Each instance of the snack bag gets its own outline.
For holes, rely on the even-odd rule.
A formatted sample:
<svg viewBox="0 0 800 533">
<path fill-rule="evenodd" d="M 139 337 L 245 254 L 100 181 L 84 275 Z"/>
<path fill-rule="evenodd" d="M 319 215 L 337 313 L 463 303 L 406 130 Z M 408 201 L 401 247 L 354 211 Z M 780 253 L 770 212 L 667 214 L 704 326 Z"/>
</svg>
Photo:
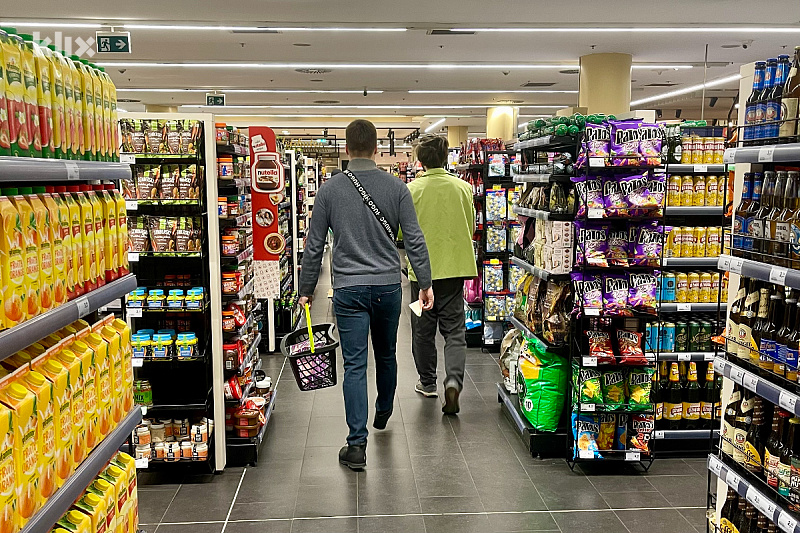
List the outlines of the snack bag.
<svg viewBox="0 0 800 533">
<path fill-rule="evenodd" d="M 629 291 L 628 304 L 632 307 L 647 312 L 654 313 L 657 304 L 658 280 L 660 274 L 659 270 L 652 273 L 628 273 L 629 285 Z"/>
<path fill-rule="evenodd" d="M 601 388 L 601 372 L 592 368 L 581 368 L 575 363 L 573 363 L 573 374 L 574 388 L 578 395 L 578 401 L 582 403 L 603 403 Z"/>
<path fill-rule="evenodd" d="M 649 179 L 649 173 L 645 172 L 628 175 L 619 176 L 619 187 L 621 192 L 627 200 L 629 209 L 633 209 L 649 207 L 651 202 L 647 187 Z"/>
<path fill-rule="evenodd" d="M 572 413 L 572 421 L 573 437 L 575 440 L 575 449 L 573 453 L 573 458 L 591 458 L 585 455 L 589 455 L 594 458 L 599 459 L 603 458 L 599 451 L 597 443 L 600 428 L 598 417 L 595 415 Z"/>
<path fill-rule="evenodd" d="M 610 265 L 626 267 L 629 266 L 628 252 L 629 248 L 629 233 L 627 229 L 610 229 L 607 245 L 606 257 Z"/>
<path fill-rule="evenodd" d="M 625 378 L 622 370 L 609 370 L 603 372 L 601 382 L 603 399 L 603 403 L 610 409 L 616 409 L 622 406 L 625 401 L 625 396 L 624 392 L 625 386 Z"/>
<path fill-rule="evenodd" d="M 602 276 L 578 272 L 572 272 L 571 277 L 575 295 L 578 297 L 574 298 L 575 306 L 573 311 L 578 313 L 582 312 L 599 316 L 602 312 Z M 591 309 L 593 311 L 586 311 Z"/>
<path fill-rule="evenodd" d="M 534 428 L 540 431 L 556 431 L 564 404 L 566 390 L 568 366 L 565 358 L 557 354 L 545 350 L 537 343 L 523 341 L 523 347 L 522 356 L 518 359 L 517 370 L 518 396 L 522 412 Z"/>
<path fill-rule="evenodd" d="M 612 162 L 612 166 L 635 166 L 640 164 L 639 139 L 639 126 L 642 119 L 633 119 L 631 120 L 617 120 L 609 121 L 610 133 L 608 145 L 608 149 Z"/>
<path fill-rule="evenodd" d="M 628 302 L 629 286 L 627 277 L 623 274 L 610 274 L 603 277 L 603 311 L 605 315 L 618 316 L 630 316 L 633 314 L 628 307 Z"/>
<path fill-rule="evenodd" d="M 643 165 L 656 166 L 661 164 L 661 152 L 663 143 L 663 139 L 665 135 L 662 126 L 655 124 L 643 124 L 639 124 L 639 151 L 643 159 L 642 161 Z"/>
<path fill-rule="evenodd" d="M 652 415 L 638 414 L 631 414 L 631 425 L 630 446 L 646 454 L 650 454 L 649 445 L 649 441 L 652 435 L 654 428 L 654 419 Z"/>
<path fill-rule="evenodd" d="M 606 176 L 602 178 L 603 188 L 603 200 L 606 217 L 623 216 L 628 216 L 627 210 L 630 206 L 627 198 L 620 187 L 616 176 Z"/>
<path fill-rule="evenodd" d="M 601 224 L 592 224 L 576 220 L 574 224 L 576 228 L 577 235 L 576 264 L 579 265 L 584 263 L 589 266 L 608 267 L 608 261 L 606 256 L 608 245 L 609 226 Z"/>
<path fill-rule="evenodd" d="M 603 183 L 600 177 L 584 176 L 572 177 L 571 181 L 575 184 L 575 188 L 578 196 L 578 209 L 575 217 L 581 217 L 587 215 L 588 210 L 596 209 L 600 210 L 604 209 L 603 187 Z"/>
<path fill-rule="evenodd" d="M 625 450 L 627 447 L 627 428 L 629 415 L 620 413 L 616 415 L 616 422 L 614 435 L 613 450 Z"/>
<path fill-rule="evenodd" d="M 665 202 L 667 182 L 666 181 L 666 174 L 662 172 L 652 172 L 648 180 L 646 193 L 644 197 L 644 208 L 662 208 Z M 661 214 L 656 211 L 650 211 L 655 216 L 661 216 Z"/>
<path fill-rule="evenodd" d="M 599 434 L 596 442 L 599 450 L 611 450 L 614 443 L 615 427 L 616 418 L 614 414 L 602 413 L 599 416 Z"/>
<path fill-rule="evenodd" d="M 607 158 L 609 154 L 610 129 L 607 123 L 600 124 L 586 123 L 581 149 L 575 164 L 576 168 L 582 168 L 588 165 L 588 161 L 590 157 L 598 157 Z"/>
<path fill-rule="evenodd" d="M 648 222 L 637 226 L 631 226 L 631 232 L 634 237 L 631 241 L 630 245 L 629 254 L 632 266 L 659 266 L 663 246 L 666 234 L 672 229 L 670 226 L 660 226 L 653 222 Z"/>
<path fill-rule="evenodd" d="M 583 332 L 589 342 L 589 355 L 593 357 L 597 357 L 597 364 L 616 364 L 616 359 L 613 350 L 610 333 L 603 330 L 587 330 Z"/>
<path fill-rule="evenodd" d="M 627 379 L 628 399 L 629 408 L 634 411 L 639 410 L 646 410 L 651 407 L 650 398 L 652 383 L 653 368 L 634 368 L 629 371 Z"/>
<path fill-rule="evenodd" d="M 644 365 L 649 364 L 642 349 L 642 333 L 620 329 L 617 329 L 617 340 L 620 357 L 620 364 L 633 365 Z"/>
</svg>

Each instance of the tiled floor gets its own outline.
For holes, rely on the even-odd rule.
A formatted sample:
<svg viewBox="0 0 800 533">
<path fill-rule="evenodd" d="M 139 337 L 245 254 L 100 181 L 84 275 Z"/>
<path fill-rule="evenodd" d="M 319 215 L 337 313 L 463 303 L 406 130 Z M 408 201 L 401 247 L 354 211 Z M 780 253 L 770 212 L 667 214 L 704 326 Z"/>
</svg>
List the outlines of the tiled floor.
<svg viewBox="0 0 800 533">
<path fill-rule="evenodd" d="M 542 531 L 622 533 L 687 533 L 704 532 L 706 476 L 705 459 L 659 459 L 645 475 L 623 464 L 590 465 L 571 472 L 563 460 L 534 460 L 500 411 L 494 385 L 499 372 L 492 356 L 471 349 L 459 417 L 442 417 L 439 400 L 423 398 L 412 390 L 417 379 L 410 351 L 410 325 L 405 307 L 398 336 L 398 386 L 395 410 L 386 430 L 370 432 L 367 469 L 357 473 L 337 464 L 337 454 L 347 434 L 340 386 L 314 392 L 299 392 L 287 367 L 279 384 L 279 396 L 257 467 L 227 468 L 223 474 L 195 477 L 141 475 L 140 480 L 140 522 L 148 533 L 293 533 L 316 532 L 378 533 L 517 532 Z M 331 306 L 325 295 L 328 287 L 320 285 L 313 311 L 315 322 L 331 321 Z M 270 375 L 278 376 L 283 366 L 282 356 L 265 356 L 265 367 Z M 370 383 L 371 399 L 375 396 L 373 378 Z"/>
</svg>

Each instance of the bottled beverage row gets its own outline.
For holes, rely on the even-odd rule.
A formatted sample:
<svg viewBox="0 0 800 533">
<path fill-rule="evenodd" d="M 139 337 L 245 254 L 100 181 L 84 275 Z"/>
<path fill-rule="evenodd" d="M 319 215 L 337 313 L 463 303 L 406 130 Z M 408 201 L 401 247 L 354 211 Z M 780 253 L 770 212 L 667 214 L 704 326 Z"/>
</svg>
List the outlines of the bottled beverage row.
<svg viewBox="0 0 800 533">
<path fill-rule="evenodd" d="M 756 62 L 752 90 L 746 102 L 745 126 L 740 137 L 746 144 L 759 144 L 764 141 L 795 141 L 798 134 L 798 101 L 800 97 L 800 45 L 794 49 L 794 60 L 790 63 L 789 55 L 780 55 L 776 58 L 770 58 L 765 61 Z"/>
<path fill-rule="evenodd" d="M 793 382 L 798 381 L 798 350 L 800 346 L 800 315 L 798 311 L 798 291 L 755 279 L 742 277 L 734 298 L 726 326 L 727 352 L 759 368 L 759 372 L 763 377 L 779 376 Z"/>
<path fill-rule="evenodd" d="M 695 227 L 683 226 L 672 226 L 668 234 L 664 253 L 665 257 L 685 258 L 694 257 L 716 257 L 720 255 L 722 247 L 722 226 L 699 226 Z"/>
<path fill-rule="evenodd" d="M 692 176 L 674 174 L 669 176 L 667 184 L 667 206 L 677 207 L 682 206 L 723 206 L 725 194 L 723 187 L 725 182 L 725 176 L 703 175 Z"/>
<path fill-rule="evenodd" d="M 721 510 L 717 524 L 719 531 L 724 532 L 772 533 L 777 532 L 777 525 L 772 520 L 761 513 L 743 496 L 739 496 L 733 489 L 729 488 L 727 494 L 725 502 Z"/>
<path fill-rule="evenodd" d="M 795 268 L 800 267 L 800 248 L 792 243 L 800 233 L 800 171 L 776 171 L 745 173 L 741 200 L 735 211 L 732 244 L 732 253 L 737 256 L 773 264 Z"/>
<path fill-rule="evenodd" d="M 0 66 L 5 74 L 0 87 L 0 121 L 0 155 L 86 160 L 119 161 L 119 143 L 117 125 L 117 102 L 116 89 L 110 77 L 104 70 L 75 55 L 68 55 L 54 46 L 35 41 L 32 35 L 16 33 L 16 28 L 1 27 L 0 32 Z"/>
<path fill-rule="evenodd" d="M 713 352 L 711 338 L 719 330 L 718 321 L 715 313 L 681 313 L 679 314 L 662 314 L 663 320 L 648 323 L 645 335 L 645 343 L 646 351 L 650 353 L 701 352 Z"/>
<path fill-rule="evenodd" d="M 719 419 L 721 412 L 720 399 L 721 377 L 715 375 L 712 362 L 705 363 L 687 362 L 671 362 L 661 361 L 658 374 L 658 379 L 654 376 L 653 392 L 652 396 L 655 407 L 655 429 L 671 430 L 712 429 L 713 420 Z M 705 377 L 701 385 L 698 376 L 698 365 L 706 364 Z"/>
</svg>

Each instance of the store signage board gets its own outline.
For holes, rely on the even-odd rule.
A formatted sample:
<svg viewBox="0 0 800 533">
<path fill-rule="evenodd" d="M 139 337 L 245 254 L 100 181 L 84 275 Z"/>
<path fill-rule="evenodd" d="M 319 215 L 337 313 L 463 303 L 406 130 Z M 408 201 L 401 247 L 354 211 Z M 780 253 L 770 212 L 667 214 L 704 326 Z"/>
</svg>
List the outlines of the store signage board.
<svg viewBox="0 0 800 533">
<path fill-rule="evenodd" d="M 103 54 L 108 53 L 131 53 L 131 49 L 130 32 L 96 32 L 96 43 L 97 53 Z"/>
<path fill-rule="evenodd" d="M 226 106 L 226 99 L 225 94 L 218 94 L 206 93 L 206 106 Z"/>
</svg>

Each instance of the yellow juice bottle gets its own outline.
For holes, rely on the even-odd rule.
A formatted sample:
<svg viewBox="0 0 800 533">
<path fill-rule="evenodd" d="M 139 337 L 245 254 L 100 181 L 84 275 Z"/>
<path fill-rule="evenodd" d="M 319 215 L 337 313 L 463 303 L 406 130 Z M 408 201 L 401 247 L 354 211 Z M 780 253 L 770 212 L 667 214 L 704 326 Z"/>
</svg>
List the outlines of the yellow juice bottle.
<svg viewBox="0 0 800 533">
<path fill-rule="evenodd" d="M 113 486 L 114 500 L 116 515 L 115 520 L 114 531 L 127 533 L 129 529 L 128 501 L 127 474 L 125 469 L 116 465 L 112 462 L 100 473 L 99 478 L 106 481 Z"/>
<path fill-rule="evenodd" d="M 103 84 L 104 110 L 104 119 L 105 123 L 104 128 L 106 138 L 107 161 L 117 161 L 116 157 L 117 141 L 116 137 L 117 111 L 116 90 L 110 78 L 102 67 L 94 67 L 98 70 L 100 79 Z"/>
<path fill-rule="evenodd" d="M 81 189 L 91 203 L 94 222 L 95 256 L 97 264 L 96 269 L 96 285 L 99 287 L 105 285 L 106 258 L 105 257 L 105 235 L 103 217 L 103 206 L 92 185 L 81 185 Z"/>
<path fill-rule="evenodd" d="M 49 211 L 37 194 L 35 194 L 32 187 L 21 187 L 19 190 L 31 207 L 35 218 L 36 229 L 34 236 L 38 250 L 40 297 L 40 314 L 48 311 L 54 307 L 54 277 L 52 231 Z"/>
<path fill-rule="evenodd" d="M 51 89 L 50 93 L 51 99 L 50 107 L 51 111 L 52 133 L 51 137 L 53 149 L 53 157 L 58 158 L 63 158 L 63 145 L 65 124 L 64 95 L 64 88 L 63 77 L 60 64 L 55 52 L 55 45 L 49 45 L 42 47 L 42 51 L 48 62 L 49 76 L 51 85 Z"/>
<path fill-rule="evenodd" d="M 79 192 L 73 193 L 73 197 L 80 210 L 80 225 L 83 259 L 83 292 L 87 293 L 97 288 L 97 259 L 96 255 L 97 251 L 96 247 L 94 231 L 95 225 L 94 214 L 91 202 L 85 194 L 86 185 L 78 186 Z M 67 187 L 70 190 L 76 187 Z"/>
<path fill-rule="evenodd" d="M 57 527 L 65 530 L 70 533 L 92 533 L 90 516 L 78 510 L 74 509 L 67 512 L 56 524 Z"/>
<path fill-rule="evenodd" d="M 25 105 L 25 120 L 28 127 L 28 133 L 30 141 L 29 155 L 33 157 L 41 157 L 42 153 L 41 136 L 39 125 L 37 78 L 36 66 L 31 42 L 26 42 L 22 34 L 15 36 L 18 40 L 21 57 L 21 63 L 23 75 L 23 84 L 24 88 L 23 101 Z M 28 34 L 24 37 L 30 37 Z"/>
<path fill-rule="evenodd" d="M 41 156 L 47 158 L 54 158 L 54 148 L 52 140 L 52 109 L 51 105 L 52 99 L 52 84 L 49 61 L 40 45 L 34 41 L 32 35 L 22 35 L 26 45 L 32 51 L 37 82 L 37 94 L 38 124 L 41 148 Z"/>
<path fill-rule="evenodd" d="M 72 79 L 72 72 L 67 62 L 65 54 L 51 45 L 55 64 L 57 65 L 61 72 L 62 81 L 64 92 L 64 128 L 62 132 L 62 149 L 60 154 L 60 158 L 67 159 L 73 158 L 73 143 L 76 127 L 74 113 L 75 108 L 74 91 L 74 85 Z"/>
<path fill-rule="evenodd" d="M 106 282 L 114 281 L 119 275 L 119 249 L 117 240 L 118 236 L 117 221 L 117 209 L 115 200 L 113 196 L 113 185 L 109 184 L 107 185 L 94 185 L 93 187 L 102 207 L 102 217 L 103 221 L 105 257 L 105 278 Z"/>
<path fill-rule="evenodd" d="M 106 514 L 105 531 L 112 533 L 116 531 L 117 521 L 117 489 L 114 484 L 107 479 L 102 473 L 87 487 L 87 492 L 92 493 L 103 499 L 106 507 Z"/>
<path fill-rule="evenodd" d="M 87 160 L 96 160 L 95 131 L 95 110 L 93 81 L 90 74 L 86 71 L 85 66 L 77 55 L 70 55 L 69 59 L 76 70 L 81 89 L 81 127 L 82 134 L 81 151 L 82 159 Z"/>
<path fill-rule="evenodd" d="M 99 416 L 98 377 L 97 366 L 95 363 L 95 353 L 84 341 L 74 341 L 70 348 L 81 361 L 84 387 L 84 433 L 86 437 L 85 441 L 87 453 L 92 451 L 99 441 L 100 437 L 98 431 Z"/>
<path fill-rule="evenodd" d="M 16 382 L 11 382 L 0 391 L 0 401 L 11 410 L 14 429 L 14 444 L 13 449 L 17 479 L 17 510 L 20 520 L 19 524 L 22 528 L 40 507 L 39 492 L 38 487 L 39 483 L 38 460 L 39 442 L 36 397 L 27 388 Z"/>
<path fill-rule="evenodd" d="M 53 194 L 53 187 L 33 187 L 34 193 L 38 195 L 40 199 L 46 207 L 49 219 L 48 224 L 48 237 L 51 243 L 53 271 L 53 308 L 67 301 L 66 282 L 67 275 L 66 254 L 64 248 L 62 236 L 63 224 L 61 218 L 62 214 Z"/>
<path fill-rule="evenodd" d="M 53 355 L 43 360 L 42 364 L 33 363 L 32 368 L 47 378 L 52 384 L 54 404 L 54 417 L 56 440 L 56 481 L 57 487 L 61 487 L 74 470 L 74 457 L 72 411 L 72 397 L 69 385 L 69 374 L 66 368 Z"/>
<path fill-rule="evenodd" d="M 37 400 L 37 429 L 39 436 L 38 466 L 39 474 L 39 497 L 42 504 L 54 493 L 57 487 L 56 476 L 56 446 L 55 407 L 53 399 L 53 384 L 40 373 L 35 371 L 29 371 L 18 382 L 34 394 Z"/>
<path fill-rule="evenodd" d="M 85 132 L 84 107 L 85 95 L 83 91 L 83 79 L 81 73 L 73 59 L 74 55 L 68 57 L 65 55 L 66 66 L 70 70 L 73 88 L 73 119 L 74 131 L 72 136 L 71 159 L 83 159 L 85 152 Z"/>
<path fill-rule="evenodd" d="M 119 257 L 119 276 L 127 275 L 130 272 L 128 258 L 128 239 L 127 216 L 127 209 L 125 201 L 121 193 L 112 186 L 111 188 L 116 205 L 117 211 L 117 241 Z"/>
<path fill-rule="evenodd" d="M 98 333 L 90 333 L 83 340 L 94 352 L 94 359 L 97 373 L 98 391 L 97 407 L 98 415 L 98 433 L 101 440 L 112 430 L 111 417 L 112 389 L 111 368 L 108 351 L 108 344 Z"/>
<path fill-rule="evenodd" d="M 9 196 L 19 214 L 25 251 L 25 284 L 26 288 L 25 307 L 24 311 L 27 317 L 31 318 L 38 315 L 40 311 L 40 296 L 41 292 L 39 252 L 36 222 L 35 214 L 31 205 L 21 194 Z"/>
<path fill-rule="evenodd" d="M 109 88 L 111 110 L 110 125 L 112 154 L 112 161 L 119 161 L 121 145 L 121 141 L 119 137 L 118 120 L 118 111 L 117 90 L 111 78 L 105 71 L 104 67 L 99 67 L 104 77 Z"/>
<path fill-rule="evenodd" d="M 127 322 L 120 319 L 115 319 L 110 325 L 120 334 L 120 352 L 122 356 L 123 385 L 122 390 L 122 413 L 125 415 L 130 412 L 133 407 L 133 381 L 134 381 L 132 361 L 131 329 Z"/>
<path fill-rule="evenodd" d="M 70 393 L 73 431 L 72 432 L 73 454 L 73 463 L 76 467 L 84 460 L 88 452 L 86 448 L 85 419 L 84 380 L 83 378 L 82 361 L 71 349 L 64 349 L 55 354 L 55 359 L 63 365 L 68 374 L 68 386 Z"/>
<path fill-rule="evenodd" d="M 121 340 L 120 335 L 112 326 L 104 326 L 100 331 L 101 336 L 107 345 L 111 385 L 110 397 L 111 405 L 111 425 L 115 427 L 127 412 L 123 410 L 124 404 L 125 374 L 123 367 L 125 360 L 121 348 Z"/>
<path fill-rule="evenodd" d="M 86 60 L 81 60 L 84 66 L 85 71 L 91 78 L 94 91 L 94 102 L 95 108 L 94 112 L 95 128 L 95 140 L 94 145 L 95 147 L 96 159 L 101 161 L 106 160 L 105 132 L 104 109 L 104 93 L 102 81 L 98 75 L 98 71 Z"/>
<path fill-rule="evenodd" d="M 25 119 L 26 111 L 24 99 L 25 91 L 22 58 L 20 47 L 21 40 L 15 35 L 5 35 L 0 42 L 3 48 L 3 53 L 5 76 L 5 88 L 6 102 L 9 124 L 9 131 L 11 155 L 16 156 L 30 156 L 30 145 L 29 128 Z"/>
<path fill-rule="evenodd" d="M 25 320 L 27 316 L 26 310 L 25 265 L 25 249 L 22 231 L 22 222 L 18 211 L 7 195 L 10 194 L 14 195 L 18 193 L 17 189 L 2 189 L 3 195 L 0 199 L 0 220 L 2 220 L 2 235 L 0 235 L 0 269 L 2 273 L 3 295 L 3 313 L 4 326 L 8 328 L 15 326 Z"/>
<path fill-rule="evenodd" d="M 89 517 L 91 533 L 107 533 L 107 507 L 108 503 L 106 498 L 87 489 L 81 498 L 74 504 L 74 508 Z"/>
<path fill-rule="evenodd" d="M 79 204 L 75 201 L 74 195 L 79 193 L 79 186 L 65 186 L 65 191 L 60 193 L 64 204 L 68 208 L 73 266 L 73 276 L 74 284 L 72 293 L 68 293 L 68 299 L 71 300 L 85 293 L 85 277 L 83 247 L 81 208 Z M 68 290 L 69 288 L 69 278 L 68 280 Z"/>
<path fill-rule="evenodd" d="M 14 429 L 12 411 L 7 407 L 0 403 L 0 533 L 16 533 L 19 528 L 17 512 L 17 480 L 14 456 Z"/>
</svg>

